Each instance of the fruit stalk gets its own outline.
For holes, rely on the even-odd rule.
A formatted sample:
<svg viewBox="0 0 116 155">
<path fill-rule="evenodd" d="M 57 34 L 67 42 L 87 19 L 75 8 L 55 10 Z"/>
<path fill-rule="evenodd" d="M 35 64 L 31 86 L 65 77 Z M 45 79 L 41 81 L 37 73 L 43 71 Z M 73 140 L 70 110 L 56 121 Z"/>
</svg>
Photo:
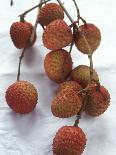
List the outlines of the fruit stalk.
<svg viewBox="0 0 116 155">
<path fill-rule="evenodd" d="M 67 16 L 71 22 L 72 23 L 74 23 L 74 21 L 66 9 L 62 4 L 61 0 L 57 0 L 57 1 L 64 11 Z"/>
<path fill-rule="evenodd" d="M 27 14 L 33 10 L 48 2 L 48 1 L 52 1 L 50 0 L 45 0 L 45 1 L 38 4 L 31 8 L 27 10 L 23 13 L 19 15 L 21 18 L 24 18 L 26 15 Z"/>
<path fill-rule="evenodd" d="M 72 49 L 74 44 L 74 36 L 76 31 L 76 27 L 74 25 L 73 30 L 73 39 L 70 46 L 69 54 L 71 54 Z"/>
<path fill-rule="evenodd" d="M 75 6 L 77 11 L 77 16 L 78 20 L 77 21 L 79 26 L 80 13 L 79 7 L 78 6 L 75 0 L 73 0 Z"/>
<path fill-rule="evenodd" d="M 34 37 L 36 33 L 37 25 L 38 25 L 38 16 L 39 16 L 39 13 L 42 5 L 42 2 L 44 1 L 40 0 L 38 5 L 40 6 L 38 7 L 37 17 L 36 18 L 35 24 L 33 30 L 30 40 L 32 42 L 34 40 Z M 40 5 L 39 5 L 40 4 Z"/>
<path fill-rule="evenodd" d="M 10 3 L 11 6 L 13 6 L 13 0 L 11 0 Z"/>
<path fill-rule="evenodd" d="M 24 48 L 19 59 L 18 72 L 17 77 L 17 81 L 21 80 L 20 79 L 20 73 L 21 63 L 25 53 L 26 49 L 27 48 Z"/>
<path fill-rule="evenodd" d="M 87 99 L 87 95 L 86 95 L 88 90 L 93 88 L 97 86 L 95 85 L 92 85 L 88 86 L 85 88 L 79 91 L 78 94 L 82 94 L 83 93 L 85 95 L 82 106 L 76 117 L 78 118 L 75 120 L 74 126 L 77 127 L 78 127 L 79 123 L 80 118 L 81 120 L 81 115 L 85 106 L 85 103 Z"/>
</svg>

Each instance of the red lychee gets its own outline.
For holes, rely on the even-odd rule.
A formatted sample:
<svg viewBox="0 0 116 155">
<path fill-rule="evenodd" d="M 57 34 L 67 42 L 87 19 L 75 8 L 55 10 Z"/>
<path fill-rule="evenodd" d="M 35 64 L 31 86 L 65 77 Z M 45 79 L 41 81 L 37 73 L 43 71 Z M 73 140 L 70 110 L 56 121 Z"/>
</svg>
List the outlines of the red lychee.
<svg viewBox="0 0 116 155">
<path fill-rule="evenodd" d="M 110 101 L 110 95 L 108 91 L 105 87 L 101 86 L 99 87 L 95 86 L 97 87 L 94 87 L 90 90 L 88 92 L 88 98 L 86 102 L 85 108 L 85 112 L 90 115 L 93 116 L 98 116 L 104 113 L 107 109 L 109 105 Z"/>
<path fill-rule="evenodd" d="M 71 79 L 78 82 L 84 89 L 89 83 L 90 81 L 90 67 L 89 67 L 85 65 L 80 65 L 78 66 L 72 70 L 71 75 Z M 99 80 L 97 72 L 94 70 L 93 71 L 93 78 L 91 78 L 95 81 L 98 81 Z"/>
<path fill-rule="evenodd" d="M 18 113 L 25 114 L 23 113 L 28 113 L 34 110 L 35 107 L 37 103 L 38 98 L 38 94 L 36 88 L 30 83 L 26 81 L 18 81 L 16 82 L 10 86 L 8 88 L 6 92 L 6 97 L 5 95 L 7 103 L 12 110 Z"/>
<path fill-rule="evenodd" d="M 64 11 L 63 10 L 58 4 L 54 3 L 49 3 L 47 4 L 41 8 L 38 19 L 38 21 L 41 25 L 45 26 L 49 24 L 51 22 L 58 19 L 63 19 L 64 17 Z"/>
<path fill-rule="evenodd" d="M 26 48 L 32 47 L 31 46 L 35 43 L 36 37 L 36 35 L 32 43 L 30 43 L 30 40 L 29 40 L 31 36 L 33 29 L 33 27 L 31 23 L 24 21 L 26 22 L 16 22 L 11 25 L 10 31 L 10 35 L 14 45 L 17 46 L 15 47 L 20 49 L 23 48 L 27 47 Z"/>
<path fill-rule="evenodd" d="M 58 50 L 64 47 L 65 47 L 70 44 L 73 38 L 72 32 L 70 27 L 66 24 L 66 22 L 60 19 L 58 20 L 56 20 L 52 22 L 48 25 L 47 26 L 43 34 L 43 42 L 45 47 L 51 50 Z"/>
<path fill-rule="evenodd" d="M 66 51 L 62 49 L 61 50 L 53 51 L 49 52 L 46 56 L 44 62 L 44 66 L 46 73 L 50 79 L 58 83 L 64 82 L 70 73 L 72 69 L 72 59 L 69 53 Z"/>
<path fill-rule="evenodd" d="M 85 148 L 86 144 L 86 137 L 84 133 L 81 128 L 72 126 L 65 126 L 61 128 L 60 128 L 56 134 L 56 135 L 53 141 L 53 155 L 81 155 L 83 152 Z"/>
<path fill-rule="evenodd" d="M 66 118 L 76 115 L 80 110 L 82 105 L 82 101 L 78 95 L 74 90 L 70 89 L 65 89 L 63 90 L 56 95 L 53 101 L 51 106 L 51 110 L 54 116 L 61 118 Z"/>
<path fill-rule="evenodd" d="M 101 34 L 99 29 L 93 24 L 88 23 L 84 25 L 81 25 L 79 28 L 79 29 L 75 35 L 75 44 L 76 46 L 79 50 L 80 51 L 85 54 L 89 54 L 91 48 L 91 52 L 93 53 L 98 47 L 100 43 L 101 39 Z M 88 47 L 89 44 L 90 50 Z M 85 40 L 86 37 L 86 42 Z"/>
</svg>

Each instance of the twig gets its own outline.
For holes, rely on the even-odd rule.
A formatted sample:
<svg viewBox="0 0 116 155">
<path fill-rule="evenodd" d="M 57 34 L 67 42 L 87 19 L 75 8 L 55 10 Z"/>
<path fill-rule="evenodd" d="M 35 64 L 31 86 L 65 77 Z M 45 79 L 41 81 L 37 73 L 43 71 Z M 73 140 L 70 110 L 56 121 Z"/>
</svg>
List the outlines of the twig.
<svg viewBox="0 0 116 155">
<path fill-rule="evenodd" d="M 13 0 L 10 1 L 10 6 L 13 6 Z"/>
<path fill-rule="evenodd" d="M 66 9 L 63 5 L 61 1 L 62 0 L 57 0 L 57 1 L 64 11 L 67 16 L 71 22 L 72 23 L 74 23 L 74 21 Z"/>
<path fill-rule="evenodd" d="M 18 72 L 17 77 L 17 81 L 21 80 L 20 79 L 20 73 L 21 63 L 25 53 L 26 49 L 27 48 L 24 48 L 19 59 Z"/>
<path fill-rule="evenodd" d="M 73 39 L 70 46 L 69 54 L 71 54 L 72 49 L 74 44 L 74 37 L 76 30 L 75 25 L 73 28 Z"/>
<path fill-rule="evenodd" d="M 77 12 L 77 16 L 80 16 L 80 11 L 76 1 L 75 0 L 71 0 L 74 2 Z"/>
<path fill-rule="evenodd" d="M 67 60 L 67 58 L 71 53 L 74 43 L 74 41 L 75 29 L 76 29 L 74 25 L 73 30 L 73 36 L 72 43 L 71 41 L 69 52 L 67 56 L 66 54 L 63 64 L 63 70 L 65 73 L 65 71 L 64 67 Z"/>
<path fill-rule="evenodd" d="M 77 117 L 73 126 L 76 127 L 78 127 L 79 123 L 79 122 L 81 118 L 82 113 L 85 107 L 85 104 L 88 96 L 85 96 L 84 100 L 83 101 L 82 106 L 76 117 Z"/>
<path fill-rule="evenodd" d="M 79 8 L 77 4 L 76 0 L 72 0 L 76 8 L 77 12 L 77 19 L 78 17 L 77 22 L 79 26 L 79 21 L 81 18 L 81 21 L 85 24 L 86 24 L 86 20 L 81 17 Z"/>
<path fill-rule="evenodd" d="M 44 0 L 45 5 L 48 3 Z"/>
<path fill-rule="evenodd" d="M 50 0 L 46 0 L 43 2 L 41 2 L 37 5 L 36 5 L 33 7 L 29 9 L 23 13 L 19 15 L 21 18 L 24 18 L 26 14 L 27 14 L 33 10 L 41 6 L 49 1 L 52 1 Z"/>
<path fill-rule="evenodd" d="M 40 0 L 38 10 L 36 19 L 35 23 L 32 34 L 30 40 L 32 42 L 35 36 L 38 23 L 38 18 L 39 14 L 42 4 L 42 0 Z"/>
</svg>

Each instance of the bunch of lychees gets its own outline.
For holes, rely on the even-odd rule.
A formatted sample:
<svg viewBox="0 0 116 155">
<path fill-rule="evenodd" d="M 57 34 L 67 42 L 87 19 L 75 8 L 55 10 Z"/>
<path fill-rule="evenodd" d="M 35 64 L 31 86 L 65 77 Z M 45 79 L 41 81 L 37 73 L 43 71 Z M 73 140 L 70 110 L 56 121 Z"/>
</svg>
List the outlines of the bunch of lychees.
<svg viewBox="0 0 116 155">
<path fill-rule="evenodd" d="M 107 109 L 109 105 L 110 100 L 110 96 L 108 91 L 105 87 L 100 84 L 99 78 L 97 72 L 93 68 L 92 54 L 94 53 L 100 44 L 101 38 L 101 34 L 99 28 L 92 23 L 88 23 L 81 17 L 79 9 L 75 0 L 73 0 L 77 10 L 78 16 L 75 22 L 69 14 L 60 0 L 57 0 L 58 3 L 53 3 L 46 1 L 41 0 L 39 4 L 20 15 L 20 21 L 12 24 L 10 30 L 10 35 L 13 42 L 16 47 L 23 50 L 20 58 L 18 70 L 17 81 L 8 88 L 6 92 L 6 100 L 8 104 L 15 112 L 22 113 L 27 113 L 32 111 L 35 107 L 37 103 L 38 95 L 37 91 L 33 85 L 29 82 L 20 80 L 20 69 L 21 61 L 27 49 L 34 45 L 37 36 L 36 31 L 37 25 L 40 24 L 44 30 L 42 38 L 44 46 L 50 50 L 46 56 L 44 61 L 44 65 L 45 71 L 48 77 L 55 82 L 60 83 L 56 94 L 51 105 L 51 110 L 54 116 L 61 118 L 67 118 L 72 116 L 77 115 L 77 118 L 73 126 L 65 126 L 59 129 L 53 141 L 53 155 L 80 155 L 83 153 L 86 143 L 86 137 L 84 133 L 80 127 L 78 127 L 80 117 L 82 112 L 85 111 L 89 115 L 94 116 L 98 116 L 104 113 Z M 74 44 L 80 52 L 87 55 L 90 61 L 90 66 L 82 65 L 77 66 L 76 68 L 72 69 L 73 61 L 70 55 Z M 25 15 L 29 12 L 38 7 L 38 13 L 34 28 L 30 22 L 25 21 Z M 71 25 L 68 25 L 64 20 L 64 14 L 66 14 L 71 22 Z M 65 47 L 70 46 L 69 51 L 66 51 Z M 80 20 L 84 24 L 80 25 Z"/>
</svg>

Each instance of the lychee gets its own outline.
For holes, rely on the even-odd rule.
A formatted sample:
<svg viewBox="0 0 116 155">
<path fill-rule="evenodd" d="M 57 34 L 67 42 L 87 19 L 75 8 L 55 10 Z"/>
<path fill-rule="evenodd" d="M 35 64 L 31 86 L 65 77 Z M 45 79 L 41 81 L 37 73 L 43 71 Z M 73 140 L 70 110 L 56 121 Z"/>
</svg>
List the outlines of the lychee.
<svg viewBox="0 0 116 155">
<path fill-rule="evenodd" d="M 51 50 L 58 50 L 64 47 L 65 47 L 70 44 L 73 38 L 72 32 L 70 27 L 66 24 L 66 22 L 60 19 L 58 20 L 56 20 L 52 22 L 48 25 L 47 26 L 43 34 L 43 42 L 45 47 Z"/>
<path fill-rule="evenodd" d="M 90 67 L 89 67 L 85 65 L 80 65 L 78 66 L 72 70 L 71 75 L 71 79 L 78 82 L 84 89 L 89 83 L 90 81 Z M 93 71 L 93 75 L 92 79 L 95 81 L 98 81 L 99 80 L 97 72 L 94 70 Z"/>
<path fill-rule="evenodd" d="M 92 116 L 98 116 L 104 113 L 107 109 L 109 105 L 110 101 L 110 95 L 108 91 L 105 87 L 101 86 L 99 87 L 95 86 L 97 87 L 93 87 L 89 92 L 88 90 L 88 98 L 86 102 L 85 111 L 86 113 Z"/>
<path fill-rule="evenodd" d="M 29 40 L 31 36 L 33 29 L 33 27 L 31 23 L 24 21 L 26 22 L 16 22 L 11 25 L 10 31 L 10 35 L 14 45 L 17 46 L 15 47 L 20 49 L 23 48 L 27 47 L 26 48 L 32 47 L 31 46 L 35 43 L 36 37 L 36 35 L 32 43 L 30 43 L 30 40 Z"/>
<path fill-rule="evenodd" d="M 64 11 L 63 10 L 58 4 L 54 3 L 49 3 L 47 4 L 41 8 L 38 18 L 38 22 L 42 25 L 45 26 L 49 24 L 51 22 L 58 19 L 63 19 L 64 17 Z"/>
<path fill-rule="evenodd" d="M 69 126 L 65 126 L 61 128 L 60 128 L 56 134 L 54 139 L 53 142 L 53 155 L 81 155 L 83 152 L 85 148 L 87 139 L 86 138 L 85 134 L 80 127 Z"/>
<path fill-rule="evenodd" d="M 28 113 L 34 110 L 35 107 L 37 103 L 38 98 L 38 94 L 36 88 L 30 83 L 26 81 L 18 81 L 16 82 L 10 86 L 8 88 L 6 92 L 6 97 L 5 95 L 7 103 L 12 110 L 18 113 L 25 114 L 23 113 Z"/>
<path fill-rule="evenodd" d="M 74 90 L 70 89 L 65 89 L 63 90 L 55 96 L 54 100 L 53 101 L 51 106 L 51 110 L 54 116 L 61 118 L 66 118 L 76 115 L 80 110 L 82 105 L 82 101 L 78 95 Z"/>
<path fill-rule="evenodd" d="M 70 73 L 72 69 L 72 59 L 69 53 L 66 51 L 62 49 L 61 50 L 53 51 L 49 52 L 46 56 L 44 62 L 44 66 L 46 73 L 50 79 L 58 83 L 64 82 Z"/>
<path fill-rule="evenodd" d="M 93 24 L 88 23 L 80 26 L 78 31 L 76 32 L 75 37 L 75 44 L 76 46 L 79 50 L 80 51 L 85 54 L 89 54 L 91 48 L 91 52 L 93 53 L 98 47 L 100 43 L 101 39 L 101 34 L 99 28 L 97 27 Z M 88 42 L 88 46 L 86 42 L 87 41 Z M 88 47 L 89 44 L 90 50 Z M 86 39 L 86 40 L 85 42 L 85 37 Z"/>
</svg>

